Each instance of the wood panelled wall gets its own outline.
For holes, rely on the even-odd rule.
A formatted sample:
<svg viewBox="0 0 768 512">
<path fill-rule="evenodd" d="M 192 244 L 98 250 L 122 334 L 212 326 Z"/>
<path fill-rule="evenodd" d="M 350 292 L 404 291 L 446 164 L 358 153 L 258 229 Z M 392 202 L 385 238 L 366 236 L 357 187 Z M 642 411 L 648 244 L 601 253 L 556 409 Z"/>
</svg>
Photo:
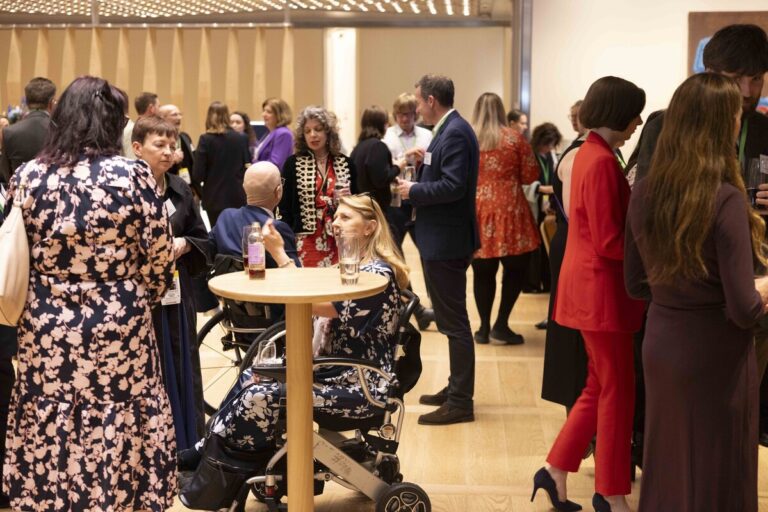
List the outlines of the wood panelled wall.
<svg viewBox="0 0 768 512">
<path fill-rule="evenodd" d="M 19 105 L 25 83 L 35 76 L 45 76 L 56 82 L 59 94 L 75 77 L 87 74 L 102 76 L 128 92 L 131 100 L 142 91 L 157 92 L 162 103 L 175 103 L 184 113 L 182 128 L 196 138 L 204 129 L 205 114 L 211 101 L 223 101 L 233 110 L 243 110 L 256 119 L 261 119 L 261 103 L 269 96 L 283 97 L 295 110 L 309 104 L 323 104 L 324 33 L 323 29 L 257 28 L 106 28 L 28 28 L 0 29 L 0 106 L 4 112 L 8 104 Z M 302 48 L 302 62 L 298 63 L 294 57 L 294 47 Z M 131 106 L 132 118 L 136 114 Z"/>
</svg>

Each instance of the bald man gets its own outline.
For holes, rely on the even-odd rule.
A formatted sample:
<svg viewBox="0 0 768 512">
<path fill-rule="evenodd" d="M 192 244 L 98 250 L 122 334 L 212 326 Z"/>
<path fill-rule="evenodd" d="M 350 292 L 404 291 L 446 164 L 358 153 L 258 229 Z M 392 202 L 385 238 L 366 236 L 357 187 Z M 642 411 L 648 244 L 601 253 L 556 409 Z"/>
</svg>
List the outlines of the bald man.
<svg viewBox="0 0 768 512">
<path fill-rule="evenodd" d="M 253 163 L 245 172 L 243 186 L 246 196 L 247 203 L 245 207 L 225 209 L 220 215 L 209 235 L 209 241 L 212 254 L 225 254 L 242 257 L 242 228 L 255 222 L 259 222 L 263 227 L 268 220 L 272 220 L 274 226 L 281 235 L 285 243 L 286 254 L 293 260 L 296 265 L 300 266 L 298 255 L 296 250 L 295 235 L 287 224 L 274 218 L 274 210 L 281 200 L 283 192 L 283 182 L 278 168 L 269 161 Z M 275 268 L 279 266 L 267 252 L 266 259 L 266 268 Z"/>
<path fill-rule="evenodd" d="M 176 105 L 170 104 L 164 104 L 158 108 L 157 114 L 161 117 L 175 126 L 179 130 L 179 134 L 174 155 L 174 165 L 169 169 L 169 173 L 177 175 L 190 185 L 199 198 L 201 195 L 201 189 L 199 184 L 192 183 L 191 176 L 191 172 L 194 162 L 194 150 L 190 136 L 186 132 L 182 132 L 180 128 L 183 116 L 180 110 Z"/>
</svg>

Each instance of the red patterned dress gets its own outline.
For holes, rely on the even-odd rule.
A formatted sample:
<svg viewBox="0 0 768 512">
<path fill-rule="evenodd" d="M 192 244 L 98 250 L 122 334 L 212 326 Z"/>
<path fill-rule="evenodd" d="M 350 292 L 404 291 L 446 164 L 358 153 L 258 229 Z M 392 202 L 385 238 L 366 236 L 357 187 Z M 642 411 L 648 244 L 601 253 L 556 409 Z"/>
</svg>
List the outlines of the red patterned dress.
<svg viewBox="0 0 768 512">
<path fill-rule="evenodd" d="M 329 158 L 325 180 L 320 172 L 316 172 L 315 183 L 315 202 L 316 220 L 315 231 L 310 234 L 297 236 L 297 250 L 303 267 L 329 267 L 338 263 L 338 255 L 332 228 L 333 217 L 335 210 L 333 203 L 334 190 L 337 180 L 332 163 L 332 159 Z"/>
<path fill-rule="evenodd" d="M 541 241 L 532 213 L 522 189 L 522 185 L 534 182 L 539 176 L 539 170 L 532 149 L 527 141 L 517 132 L 508 128 L 503 128 L 500 146 L 492 151 L 481 151 L 476 197 L 476 209 L 481 245 L 480 249 L 476 251 L 474 258 L 498 258 L 511 255 L 517 255 L 532 251 L 540 245 Z"/>
</svg>

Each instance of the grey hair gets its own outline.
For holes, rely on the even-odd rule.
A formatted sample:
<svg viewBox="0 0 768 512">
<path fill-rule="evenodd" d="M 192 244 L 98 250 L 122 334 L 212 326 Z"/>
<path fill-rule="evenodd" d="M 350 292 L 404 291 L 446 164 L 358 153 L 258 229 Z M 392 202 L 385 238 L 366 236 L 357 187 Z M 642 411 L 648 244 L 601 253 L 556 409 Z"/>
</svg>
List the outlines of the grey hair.
<svg viewBox="0 0 768 512">
<path fill-rule="evenodd" d="M 327 138 L 326 146 L 332 156 L 338 156 L 341 152 L 341 145 L 338 128 L 338 123 L 336 115 L 322 107 L 318 106 L 308 106 L 298 115 L 296 124 L 295 137 L 295 150 L 296 154 L 311 152 L 305 140 L 304 133 L 305 124 L 310 120 L 315 120 L 319 122 L 326 132 Z"/>
</svg>

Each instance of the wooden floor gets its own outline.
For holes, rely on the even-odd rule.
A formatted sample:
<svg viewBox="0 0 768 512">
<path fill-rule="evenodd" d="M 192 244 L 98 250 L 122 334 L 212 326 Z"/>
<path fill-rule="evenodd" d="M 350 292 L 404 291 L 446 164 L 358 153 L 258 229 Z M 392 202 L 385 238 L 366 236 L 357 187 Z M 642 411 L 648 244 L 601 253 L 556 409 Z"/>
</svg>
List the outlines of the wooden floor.
<svg viewBox="0 0 768 512">
<path fill-rule="evenodd" d="M 543 465 L 546 454 L 565 418 L 564 409 L 540 398 L 545 331 L 538 331 L 532 326 L 546 316 L 548 295 L 522 295 L 513 312 L 510 327 L 524 336 L 526 341 L 523 346 L 476 346 L 475 422 L 441 427 L 417 425 L 417 416 L 435 408 L 418 405 L 419 394 L 436 392 L 445 385 L 448 374 L 448 353 L 446 338 L 433 327 L 422 333 L 422 357 L 424 369 L 420 382 L 406 397 L 406 413 L 399 455 L 405 480 L 419 484 L 429 494 L 434 512 L 531 511 L 552 510 L 542 491 L 531 504 L 532 474 Z M 375 505 L 361 494 L 331 484 L 326 486 L 325 493 L 315 499 L 315 511 L 334 512 L 374 511 Z M 569 497 L 589 510 L 594 489 L 594 462 L 591 458 L 583 464 L 580 472 L 569 477 Z M 761 447 L 759 473 L 760 511 L 768 512 L 768 449 Z M 406 251 L 416 292 L 423 297 L 423 280 L 415 250 L 408 240 Z M 468 308 L 474 331 L 478 326 L 477 313 L 472 295 L 470 270 L 468 277 Z M 640 473 L 629 500 L 632 508 L 636 509 L 642 477 Z M 247 511 L 267 510 L 252 498 L 248 504 Z M 217 356 L 211 353 L 202 355 L 204 364 Z M 179 504 L 172 511 L 187 510 Z"/>
</svg>

